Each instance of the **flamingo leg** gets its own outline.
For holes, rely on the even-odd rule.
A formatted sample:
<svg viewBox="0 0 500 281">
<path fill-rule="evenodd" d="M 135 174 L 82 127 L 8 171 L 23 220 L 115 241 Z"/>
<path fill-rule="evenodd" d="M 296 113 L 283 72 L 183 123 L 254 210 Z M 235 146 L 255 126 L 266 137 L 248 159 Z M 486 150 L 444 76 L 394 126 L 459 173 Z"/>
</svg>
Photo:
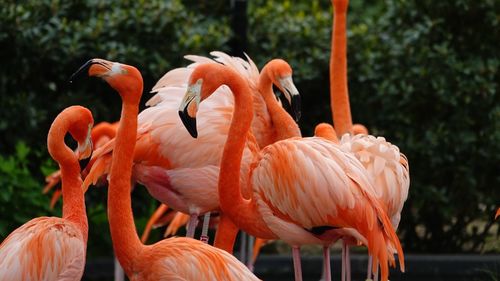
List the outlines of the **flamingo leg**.
<svg viewBox="0 0 500 281">
<path fill-rule="evenodd" d="M 53 209 L 55 205 L 61 196 L 62 192 L 62 190 L 60 189 L 56 189 L 58 190 L 55 190 L 51 199 L 50 204 L 50 209 Z"/>
<path fill-rule="evenodd" d="M 331 275 L 330 256 L 330 252 L 329 245 L 327 246 L 323 246 L 323 275 L 322 280 L 325 281 L 331 281 Z"/>
<path fill-rule="evenodd" d="M 208 230 L 210 218 L 211 213 L 209 212 L 208 212 L 204 215 L 202 231 L 201 235 L 200 240 L 205 243 L 208 243 L 209 239 L 208 235 Z"/>
<path fill-rule="evenodd" d="M 377 263 L 376 268 L 373 274 L 374 274 L 374 278 L 373 279 L 374 281 L 378 281 L 378 273 L 379 269 L 378 271 L 379 267 Z"/>
<path fill-rule="evenodd" d="M 366 281 L 372 281 L 371 276 L 372 278 L 372 267 L 373 259 L 371 255 L 368 255 L 368 260 L 367 273 L 367 277 Z"/>
<path fill-rule="evenodd" d="M 195 233 L 195 229 L 197 224 L 198 216 L 195 214 L 191 214 L 190 219 L 188 223 L 188 227 L 186 235 L 186 237 L 193 238 Z"/>
<path fill-rule="evenodd" d="M 161 204 L 155 211 L 148 221 L 141 237 L 141 241 L 142 243 L 146 243 L 149 236 L 150 232 L 154 225 L 163 215 L 168 209 L 168 206 L 164 204 Z"/>
<path fill-rule="evenodd" d="M 342 243 L 342 252 L 341 256 L 342 262 L 341 275 L 341 279 L 342 281 L 346 281 L 346 247 L 345 243 Z"/>
<path fill-rule="evenodd" d="M 246 264 L 250 271 L 253 272 L 254 268 L 253 252 L 253 248 L 255 243 L 255 237 L 249 235 L 248 240 L 247 247 L 247 257 Z"/>
<path fill-rule="evenodd" d="M 295 281 L 302 281 L 302 274 L 300 256 L 300 248 L 297 246 L 292 246 L 293 261 L 294 267 Z"/>
<path fill-rule="evenodd" d="M 350 251 L 349 244 L 348 246 L 346 242 L 345 244 L 346 244 L 345 248 L 346 246 L 345 260 L 346 258 L 346 279 L 347 281 L 351 281 L 351 270 L 350 255 Z"/>
</svg>

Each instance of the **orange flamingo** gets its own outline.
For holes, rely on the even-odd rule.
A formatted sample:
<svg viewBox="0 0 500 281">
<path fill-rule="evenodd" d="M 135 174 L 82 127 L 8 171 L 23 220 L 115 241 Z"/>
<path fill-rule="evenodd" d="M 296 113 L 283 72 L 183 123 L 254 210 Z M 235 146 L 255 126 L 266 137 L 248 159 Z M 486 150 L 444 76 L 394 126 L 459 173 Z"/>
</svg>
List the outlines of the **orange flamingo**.
<svg viewBox="0 0 500 281">
<path fill-rule="evenodd" d="M 49 152 L 53 159 L 59 163 L 61 170 L 63 201 L 63 217 L 40 217 L 29 221 L 10 234 L 0 245 L 0 280 L 80 280 L 84 271 L 88 229 L 88 225 L 85 207 L 84 195 L 81 188 L 82 182 L 78 160 L 88 158 L 92 150 L 92 144 L 90 138 L 90 130 L 93 124 L 92 115 L 88 109 L 80 106 L 73 106 L 64 110 L 56 117 L 49 131 L 47 143 Z M 78 148 L 76 154 L 65 145 L 64 137 L 68 131 L 78 143 Z"/>
<path fill-rule="evenodd" d="M 339 142 L 338 138 L 334 129 L 330 124 L 324 123 L 320 123 L 315 127 L 315 131 L 314 135 L 316 136 L 325 138 L 336 143 L 340 143 Z M 256 238 L 253 248 L 252 258 L 251 256 L 249 268 L 252 269 L 255 262 L 259 254 L 262 247 L 270 241 L 265 239 Z M 354 135 L 363 134 L 368 134 L 368 130 L 364 125 L 360 124 L 354 124 L 352 128 Z M 328 250 L 330 249 L 325 249 Z"/>
<path fill-rule="evenodd" d="M 246 140 L 251 137 L 250 128 L 253 114 L 251 105 L 253 100 L 248 85 L 237 73 L 226 67 L 214 64 L 202 64 L 197 67 L 190 76 L 188 90 L 179 109 L 179 113 L 186 127 L 193 137 L 197 137 L 196 115 L 201 102 L 208 98 L 220 85 L 227 85 L 232 91 L 235 101 L 233 117 L 224 149 L 220 170 L 219 187 L 221 210 L 236 226 L 257 237 L 268 239 L 280 238 L 292 245 L 296 280 L 301 280 L 300 262 L 298 254 L 298 246 L 305 244 L 329 244 L 339 236 L 348 234 L 364 242 L 377 261 L 380 261 L 383 281 L 388 279 L 388 262 L 395 263 L 392 253 L 393 246 L 398 250 L 400 266 L 404 269 L 404 259 L 399 241 L 382 207 L 374 197 L 371 181 L 362 164 L 349 153 L 344 153 L 339 146 L 322 138 L 296 138 L 279 141 L 266 147 L 254 156 L 249 175 L 249 184 L 253 191 L 251 199 L 243 199 L 240 188 L 240 169 L 236 168 L 240 165 Z"/>
<path fill-rule="evenodd" d="M 136 146 L 134 172 L 135 180 L 146 186 L 151 195 L 171 208 L 191 215 L 187 236 L 192 237 L 198 216 L 207 212 L 217 210 L 219 206 L 218 194 L 216 189 L 223 144 L 227 136 L 233 104 L 232 96 L 227 88 L 221 87 L 218 95 L 206 102 L 200 110 L 206 112 L 201 120 L 203 136 L 198 139 L 192 139 L 183 128 L 176 111 L 186 87 L 186 82 L 194 66 L 202 62 L 216 62 L 207 58 L 195 56 L 186 56 L 195 62 L 193 66 L 172 70 L 160 79 L 153 90 L 158 93 L 146 103 L 149 107 L 139 114 L 138 149 Z M 248 81 L 252 88 L 255 97 L 254 107 L 258 108 L 253 126 L 263 145 L 284 138 L 300 135 L 300 130 L 293 120 L 277 103 L 272 91 L 273 84 L 282 90 L 297 113 L 299 107 L 295 105 L 299 93 L 293 84 L 290 66 L 282 60 L 271 60 L 259 74 L 254 62 L 230 57 L 220 52 L 213 52 L 217 61 L 227 65 L 235 70 Z M 98 178 L 109 169 L 109 164 L 100 164 L 109 160 L 114 145 L 112 142 L 94 153 L 93 159 L 97 159 L 84 183 L 86 186 Z M 252 150 L 258 150 L 258 144 L 254 142 L 249 143 L 245 153 L 248 157 L 247 163 L 251 160 Z M 276 68 L 284 68 L 288 70 L 287 77 L 276 77 L 274 73 Z M 151 160 L 150 156 L 161 158 L 166 164 L 161 166 Z M 287 125 L 277 126 L 274 124 L 286 124 Z M 155 218 L 160 216 L 157 212 Z M 138 150 L 143 156 L 139 155 Z"/>
<path fill-rule="evenodd" d="M 495 219 L 497 219 L 500 215 L 500 208 L 498 208 L 495 215 Z"/>
<path fill-rule="evenodd" d="M 400 152 L 398 147 L 388 142 L 383 138 L 368 135 L 368 130 L 362 125 L 353 126 L 350 113 L 347 81 L 346 38 L 346 23 L 348 0 L 331 0 L 334 7 L 334 24 L 332 34 L 332 53 L 330 62 L 331 72 L 330 80 L 331 84 L 331 103 L 335 128 L 338 136 L 342 136 L 340 144 L 344 150 L 353 154 L 363 165 L 371 177 L 375 179 L 375 190 L 376 198 L 380 200 L 391 219 L 392 225 L 396 230 L 400 220 L 400 214 L 408 195 L 409 183 L 409 170 L 407 158 Z M 349 248 L 347 243 L 343 243 L 342 279 L 350 280 Z M 370 257 L 368 267 L 368 280 L 371 277 L 372 268 L 378 265 L 372 266 Z M 355 136 L 350 136 L 353 131 L 360 132 Z M 374 279 L 378 278 L 377 272 Z M 339 141 L 336 137 L 334 141 Z"/>
<path fill-rule="evenodd" d="M 94 126 L 91 132 L 91 139 L 93 144 L 94 150 L 102 146 L 115 136 L 116 133 L 117 123 L 100 122 L 100 123 Z M 42 192 L 47 193 L 60 183 L 61 179 L 61 171 L 57 170 L 49 175 L 45 178 L 46 184 Z M 61 195 L 61 190 L 57 188 L 54 192 L 50 202 L 50 208 L 52 209 L 55 205 L 59 199 Z"/>
<path fill-rule="evenodd" d="M 191 238 L 172 238 L 163 240 L 155 244 L 147 246 L 141 243 L 137 234 L 132 213 L 130 191 L 130 184 L 136 139 L 138 107 L 142 93 L 143 83 L 141 74 L 135 67 L 119 63 L 115 63 L 100 59 L 92 59 L 80 68 L 72 77 L 88 69 L 89 76 L 101 77 L 105 81 L 120 94 L 122 101 L 122 110 L 119 127 L 117 132 L 110 174 L 108 197 L 108 212 L 111 235 L 115 253 L 130 280 L 258 280 L 248 269 L 235 258 L 228 253 Z"/>
</svg>

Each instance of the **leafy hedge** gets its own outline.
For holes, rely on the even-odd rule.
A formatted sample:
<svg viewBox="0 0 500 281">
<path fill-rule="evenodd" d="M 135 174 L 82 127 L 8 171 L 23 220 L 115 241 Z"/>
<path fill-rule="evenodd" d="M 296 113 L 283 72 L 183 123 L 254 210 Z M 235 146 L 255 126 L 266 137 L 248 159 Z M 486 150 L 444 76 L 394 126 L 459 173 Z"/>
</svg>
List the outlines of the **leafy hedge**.
<svg viewBox="0 0 500 281">
<path fill-rule="evenodd" d="M 453 1 L 406 0 L 366 1 L 351 0 L 349 15 L 349 81 L 353 119 L 368 126 L 373 134 L 382 135 L 400 147 L 410 160 L 411 180 L 410 196 L 403 212 L 400 233 L 406 250 L 413 252 L 445 252 L 480 251 L 491 227 L 494 207 L 500 203 L 498 167 L 500 155 L 500 107 L 498 88 L 500 60 L 498 50 L 500 2 L 493 0 L 478 1 L 466 0 Z M 43 178 L 40 166 L 47 166 L 46 134 L 51 121 L 62 108 L 72 104 L 80 104 L 90 107 L 97 120 L 117 120 L 119 112 L 119 99 L 102 83 L 78 83 L 70 88 L 65 80 L 83 62 L 92 57 L 101 57 L 137 65 L 144 75 L 146 92 L 160 76 L 171 68 L 183 65 L 182 55 L 190 53 L 206 55 L 211 50 L 229 51 L 230 29 L 230 8 L 227 1 L 80 1 L 71 3 L 64 1 L 31 1 L 0 6 L 0 42 L 4 47 L 0 55 L 3 65 L 0 71 L 1 110 L 0 133 L 5 136 L 0 142 L 0 168 L 13 157 L 25 167 L 13 174 L 2 173 L 3 183 L 27 182 L 26 187 L 38 193 Z M 260 67 L 273 56 L 288 59 L 294 69 L 294 78 L 303 97 L 303 118 L 300 125 L 305 135 L 310 135 L 318 122 L 331 120 L 328 97 L 328 65 L 330 45 L 331 10 L 329 1 L 256 1 L 249 1 L 248 53 Z M 89 215 L 92 227 L 90 241 L 109 247 L 105 210 L 105 192 L 89 192 Z M 7 210 L 30 204 L 38 212 L 18 214 L 23 219 L 48 212 L 39 199 L 29 199 L 36 195 L 26 194 L 26 199 L 2 202 Z M 134 199 L 139 228 L 154 205 L 142 189 Z M 0 239 L 22 221 L 3 211 L 0 222 L 16 222 L 0 229 Z M 15 148 L 21 139 L 34 153 L 21 157 Z M 10 197 L 15 190 L 6 189 Z"/>
</svg>

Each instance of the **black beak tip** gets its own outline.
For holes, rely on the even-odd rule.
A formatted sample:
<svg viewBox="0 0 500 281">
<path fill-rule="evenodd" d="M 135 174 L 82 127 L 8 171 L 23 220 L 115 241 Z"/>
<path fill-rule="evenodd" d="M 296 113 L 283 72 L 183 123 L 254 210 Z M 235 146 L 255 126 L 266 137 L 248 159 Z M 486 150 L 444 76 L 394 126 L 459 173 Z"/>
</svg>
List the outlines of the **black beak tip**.
<svg viewBox="0 0 500 281">
<path fill-rule="evenodd" d="M 187 113 L 187 107 L 183 110 L 185 111 L 179 111 L 179 115 L 182 122 L 185 127 L 193 138 L 197 138 L 198 134 L 196 126 L 196 118 L 194 118 L 190 117 Z"/>
<path fill-rule="evenodd" d="M 292 95 L 292 100 L 291 104 L 292 110 L 294 116 L 293 116 L 296 122 L 300 122 L 299 121 L 301 117 L 301 100 L 300 95 L 294 95 L 293 97 Z"/>
<path fill-rule="evenodd" d="M 73 83 L 75 79 L 76 78 L 81 75 L 84 71 L 88 70 L 93 63 L 94 63 L 92 58 L 84 64 L 75 72 L 69 77 L 68 81 L 69 83 Z"/>
<path fill-rule="evenodd" d="M 89 163 L 92 156 L 92 154 L 87 158 L 79 160 L 80 171 L 84 171 Z"/>
</svg>

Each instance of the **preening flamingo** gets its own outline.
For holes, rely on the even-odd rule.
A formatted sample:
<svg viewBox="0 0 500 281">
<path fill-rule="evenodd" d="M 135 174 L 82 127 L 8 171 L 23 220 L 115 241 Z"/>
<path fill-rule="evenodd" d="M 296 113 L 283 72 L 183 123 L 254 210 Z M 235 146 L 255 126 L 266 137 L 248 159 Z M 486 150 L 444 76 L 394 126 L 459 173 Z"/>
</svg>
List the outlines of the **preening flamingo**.
<svg viewBox="0 0 500 281">
<path fill-rule="evenodd" d="M 164 75 L 152 90 L 158 93 L 145 104 L 151 106 L 139 114 L 138 143 L 135 152 L 134 176 L 136 180 L 147 187 L 151 195 L 171 208 L 191 215 L 190 225 L 188 235 L 192 237 L 197 217 L 207 212 L 217 210 L 219 206 L 217 187 L 219 168 L 223 145 L 226 138 L 232 114 L 233 98 L 227 86 L 218 89 L 219 94 L 208 100 L 200 109 L 204 116 L 200 120 L 202 137 L 194 140 L 185 130 L 177 115 L 178 106 L 187 87 L 187 80 L 195 65 L 204 62 L 217 63 L 209 58 L 194 56 L 186 56 L 196 62 L 192 66 L 173 70 Z M 300 135 L 300 130 L 293 120 L 277 103 L 272 91 L 273 84 L 282 90 L 289 101 L 298 112 L 296 104 L 298 93 L 291 79 L 291 68 L 282 60 L 271 60 L 260 73 L 254 63 L 249 59 L 245 61 L 241 59 L 228 56 L 220 52 L 214 52 L 215 60 L 229 66 L 246 79 L 251 86 L 254 97 L 255 118 L 252 127 L 256 134 L 256 140 L 261 139 L 261 146 L 277 140 Z M 112 142 L 93 154 L 94 164 L 85 181 L 86 186 L 109 170 L 109 160 L 114 143 Z M 273 69 L 285 67 L 290 73 L 285 77 L 276 77 Z M 246 155 L 251 158 L 251 150 L 257 150 L 259 146 L 254 142 L 249 142 Z M 152 161 L 150 157 L 162 158 L 165 165 L 159 165 L 157 161 Z"/>
<path fill-rule="evenodd" d="M 90 130 L 93 124 L 92 115 L 88 109 L 80 106 L 72 106 L 64 110 L 56 117 L 49 131 L 47 143 L 49 152 L 53 159 L 58 162 L 61 170 L 63 203 L 62 218 L 56 217 L 40 217 L 29 221 L 10 234 L 0 245 L 0 279 L 8 281 L 21 280 L 80 280 L 84 271 L 88 231 L 88 225 L 85 207 L 84 194 L 81 187 L 82 182 L 78 160 L 88 158 L 92 150 L 92 144 L 90 138 Z M 64 137 L 68 131 L 78 143 L 76 154 L 64 144 Z"/>
<path fill-rule="evenodd" d="M 137 234 L 132 213 L 130 191 L 130 184 L 135 145 L 137 137 L 137 118 L 143 87 L 143 82 L 141 74 L 135 67 L 99 59 L 92 59 L 80 68 L 72 77 L 88 69 L 89 76 L 101 77 L 105 81 L 120 94 L 122 101 L 122 111 L 113 154 L 110 175 L 108 197 L 108 216 L 113 246 L 116 255 L 130 280 L 258 280 L 248 269 L 235 258 L 226 252 L 190 238 L 170 238 L 148 246 L 142 244 Z"/>
<path fill-rule="evenodd" d="M 398 147 L 388 142 L 382 137 L 376 137 L 368 135 L 368 130 L 362 125 L 353 125 L 349 105 L 349 99 L 347 81 L 347 47 L 346 24 L 348 0 L 331 0 L 334 7 L 334 24 L 332 32 L 332 52 L 330 60 L 330 88 L 332 112 L 337 136 L 341 137 L 341 145 L 344 150 L 353 154 L 363 165 L 369 174 L 375 181 L 374 185 L 376 197 L 384 206 L 393 226 L 396 230 L 400 220 L 400 214 L 408 195 L 409 183 L 409 168 L 407 158 L 400 152 Z M 343 249 L 342 280 L 350 280 L 349 246 L 344 242 Z M 368 279 L 371 279 L 371 269 L 378 266 L 370 264 L 372 260 L 370 257 L 368 267 Z M 354 136 L 350 135 L 355 130 L 361 134 Z"/>
<path fill-rule="evenodd" d="M 349 153 L 345 153 L 338 145 L 322 138 L 295 138 L 279 141 L 266 147 L 253 157 L 248 183 L 254 192 L 249 200 L 242 197 L 240 186 L 240 165 L 246 140 L 250 135 L 250 127 L 253 115 L 251 104 L 252 98 L 248 84 L 236 73 L 225 66 L 214 64 L 202 64 L 197 67 L 190 76 L 188 90 L 179 109 L 179 113 L 186 127 L 193 137 L 197 136 L 196 115 L 201 103 L 222 85 L 227 85 L 233 92 L 235 103 L 233 116 L 222 158 L 219 180 L 219 190 L 221 209 L 237 227 L 254 236 L 269 239 L 280 238 L 294 247 L 295 280 L 301 280 L 300 263 L 298 259 L 298 246 L 305 244 L 328 244 L 338 236 L 349 234 L 364 242 L 370 251 L 381 264 L 383 281 L 388 279 L 388 262 L 395 263 L 392 251 L 395 247 L 399 255 L 400 266 L 404 269 L 404 259 L 399 241 L 382 207 L 374 197 L 371 180 L 361 163 Z"/>
<path fill-rule="evenodd" d="M 100 147 L 106 143 L 116 135 L 117 123 L 100 122 L 92 128 L 91 135 L 91 139 L 93 144 L 93 148 L 96 149 Z M 60 183 L 61 179 L 61 171 L 57 170 L 49 175 L 45 178 L 46 184 L 42 192 L 47 193 Z M 53 208 L 61 195 L 61 189 L 56 189 L 53 194 L 50 203 L 50 208 Z"/>
</svg>

